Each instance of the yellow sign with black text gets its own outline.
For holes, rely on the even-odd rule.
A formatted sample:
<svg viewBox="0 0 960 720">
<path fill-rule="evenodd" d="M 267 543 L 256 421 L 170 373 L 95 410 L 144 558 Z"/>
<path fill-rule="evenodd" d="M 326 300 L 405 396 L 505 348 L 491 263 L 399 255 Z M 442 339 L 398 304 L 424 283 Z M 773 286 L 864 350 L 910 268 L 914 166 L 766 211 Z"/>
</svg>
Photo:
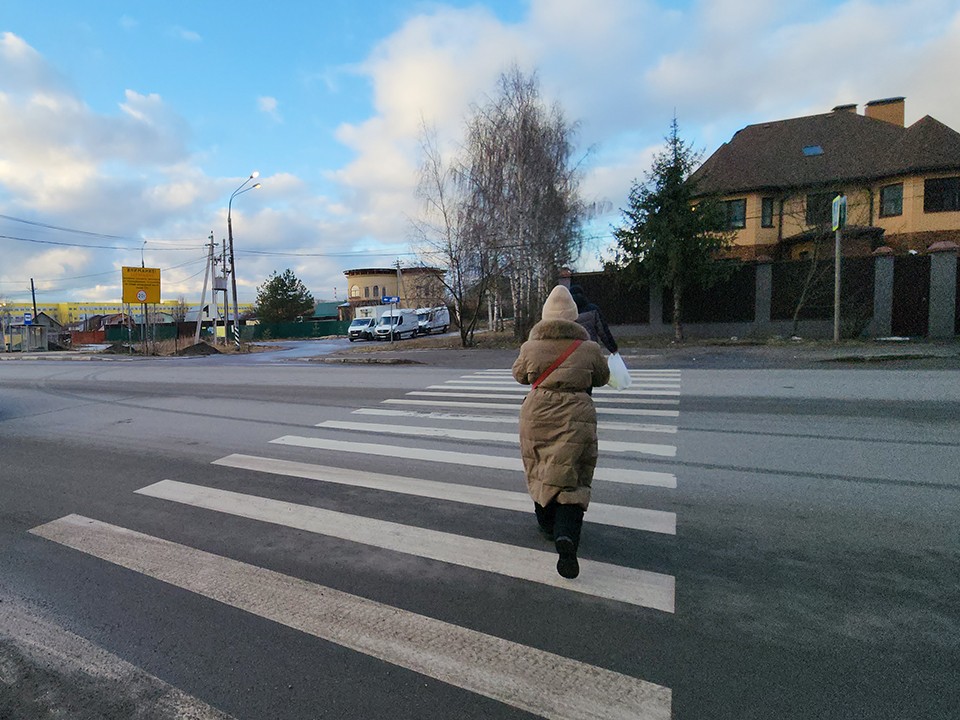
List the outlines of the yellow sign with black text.
<svg viewBox="0 0 960 720">
<path fill-rule="evenodd" d="M 156 304 L 161 302 L 161 273 L 160 268 L 122 267 L 122 301 L 126 304 Z"/>
</svg>

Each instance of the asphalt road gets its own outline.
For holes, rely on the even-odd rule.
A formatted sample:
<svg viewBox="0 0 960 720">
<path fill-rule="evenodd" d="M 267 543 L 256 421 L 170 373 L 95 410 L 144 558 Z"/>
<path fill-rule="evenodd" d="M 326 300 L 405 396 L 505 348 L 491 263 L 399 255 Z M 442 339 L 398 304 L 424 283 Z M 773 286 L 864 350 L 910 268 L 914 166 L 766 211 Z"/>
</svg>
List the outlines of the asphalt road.
<svg viewBox="0 0 960 720">
<path fill-rule="evenodd" d="M 713 362 L 639 352 L 628 361 L 648 394 L 600 394 L 603 481 L 598 477 L 581 550 L 583 574 L 572 582 L 555 578 L 550 544 L 538 535 L 531 513 L 510 505 L 509 494 L 524 492 L 512 443 L 519 396 L 493 371 L 509 369 L 510 352 L 407 352 L 404 365 L 322 363 L 309 346 L 293 344 L 283 352 L 237 357 L 0 362 L 0 717 L 144 718 L 519 718 L 523 717 L 826 718 L 956 718 L 960 656 L 960 494 L 960 372 L 928 359 L 849 365 L 815 359 L 737 361 L 732 350 Z M 320 353 L 330 359 L 344 348 L 335 341 Z M 628 527 L 604 521 L 626 511 Z"/>
</svg>

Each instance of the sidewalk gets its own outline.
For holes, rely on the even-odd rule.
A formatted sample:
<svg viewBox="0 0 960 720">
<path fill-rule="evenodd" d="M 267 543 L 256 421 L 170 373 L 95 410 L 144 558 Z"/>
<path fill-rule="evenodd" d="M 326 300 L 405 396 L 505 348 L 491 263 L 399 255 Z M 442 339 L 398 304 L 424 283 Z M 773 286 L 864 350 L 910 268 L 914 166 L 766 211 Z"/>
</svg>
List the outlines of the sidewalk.
<svg viewBox="0 0 960 720">
<path fill-rule="evenodd" d="M 850 367 L 896 369 L 960 369 L 960 341 L 927 342 L 907 340 L 844 341 L 837 345 L 824 341 L 780 341 L 764 343 L 732 340 L 692 341 L 678 346 L 665 339 L 655 339 L 651 342 L 630 340 L 623 341 L 621 352 L 628 367 L 739 368 L 839 368 Z M 394 347 L 378 347 L 373 345 L 351 346 L 333 350 L 316 344 L 317 353 L 309 353 L 309 343 L 295 353 L 277 358 L 281 351 L 256 353 L 256 360 L 282 359 L 286 361 L 361 366 L 385 364 L 398 365 L 407 364 L 465 368 L 510 367 L 517 356 L 517 348 L 463 348 L 456 346 L 441 348 L 418 348 L 415 341 L 406 341 Z M 143 359 L 162 359 L 152 356 L 103 354 L 94 345 L 83 350 L 22 353 L 0 353 L 0 361 L 114 361 L 133 362 Z M 240 362 L 255 355 L 232 355 L 233 362 Z M 162 358 L 175 361 L 185 358 Z"/>
</svg>

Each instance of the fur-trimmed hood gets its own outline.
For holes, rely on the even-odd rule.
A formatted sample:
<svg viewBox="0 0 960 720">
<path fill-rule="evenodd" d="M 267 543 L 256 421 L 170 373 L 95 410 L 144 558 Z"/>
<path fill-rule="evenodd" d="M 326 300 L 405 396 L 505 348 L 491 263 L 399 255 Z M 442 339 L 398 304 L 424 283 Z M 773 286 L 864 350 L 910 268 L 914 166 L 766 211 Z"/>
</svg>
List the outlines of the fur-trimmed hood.
<svg viewBox="0 0 960 720">
<path fill-rule="evenodd" d="M 531 330 L 529 334 L 529 340 L 577 339 L 588 340 L 590 339 L 588 332 L 581 326 L 577 323 L 565 320 L 540 320 Z"/>
</svg>

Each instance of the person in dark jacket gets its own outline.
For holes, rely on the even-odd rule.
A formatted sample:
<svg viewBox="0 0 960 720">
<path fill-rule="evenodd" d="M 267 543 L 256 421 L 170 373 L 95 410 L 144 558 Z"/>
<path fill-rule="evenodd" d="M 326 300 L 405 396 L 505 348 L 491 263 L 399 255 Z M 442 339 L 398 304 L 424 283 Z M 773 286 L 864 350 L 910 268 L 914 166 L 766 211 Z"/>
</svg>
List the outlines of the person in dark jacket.
<svg viewBox="0 0 960 720">
<path fill-rule="evenodd" d="M 514 378 L 521 384 L 534 385 L 523 402 L 520 413 L 520 447 L 529 493 L 534 502 L 537 519 L 544 532 L 552 534 L 558 555 L 557 572 L 565 578 L 575 578 L 579 573 L 577 554 L 584 512 L 589 504 L 593 476 L 598 454 L 597 425 L 594 403 L 586 391 L 591 387 L 604 385 L 609 380 L 609 369 L 598 344 L 588 341 L 587 331 L 576 322 L 577 308 L 566 286 L 556 286 L 543 306 L 542 319 L 531 330 L 512 368 Z"/>
<path fill-rule="evenodd" d="M 570 291 L 578 311 L 577 323 L 586 329 L 592 341 L 600 343 L 612 354 L 618 353 L 618 346 L 599 308 L 586 297 L 581 287 L 577 285 L 571 285 Z"/>
</svg>

